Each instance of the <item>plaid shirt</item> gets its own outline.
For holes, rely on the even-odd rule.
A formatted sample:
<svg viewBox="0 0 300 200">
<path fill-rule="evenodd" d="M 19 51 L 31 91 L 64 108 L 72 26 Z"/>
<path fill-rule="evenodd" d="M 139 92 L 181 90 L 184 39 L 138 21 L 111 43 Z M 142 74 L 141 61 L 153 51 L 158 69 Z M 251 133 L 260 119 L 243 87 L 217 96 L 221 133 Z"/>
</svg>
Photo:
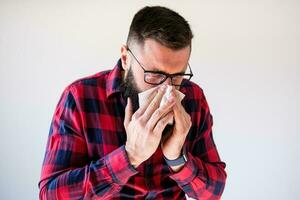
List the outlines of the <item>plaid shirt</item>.
<svg viewBox="0 0 300 200">
<path fill-rule="evenodd" d="M 213 123 L 207 102 L 201 88 L 190 81 L 185 80 L 180 89 L 186 96 L 182 102 L 185 109 L 190 115 L 192 120 L 192 126 L 186 139 L 185 146 L 187 153 L 188 161 L 179 172 L 174 173 L 166 163 L 160 146 L 151 157 L 135 169 L 129 162 L 124 146 L 126 139 L 126 132 L 123 124 L 127 100 L 123 96 L 120 87 L 122 80 L 122 67 L 119 59 L 118 64 L 111 70 L 106 71 L 78 80 L 66 87 L 57 105 L 51 125 L 39 184 L 40 192 L 40 199 L 159 199 L 185 199 L 185 194 L 196 199 L 220 199 L 226 181 L 225 163 L 220 160 L 212 135 L 212 127 Z"/>
</svg>

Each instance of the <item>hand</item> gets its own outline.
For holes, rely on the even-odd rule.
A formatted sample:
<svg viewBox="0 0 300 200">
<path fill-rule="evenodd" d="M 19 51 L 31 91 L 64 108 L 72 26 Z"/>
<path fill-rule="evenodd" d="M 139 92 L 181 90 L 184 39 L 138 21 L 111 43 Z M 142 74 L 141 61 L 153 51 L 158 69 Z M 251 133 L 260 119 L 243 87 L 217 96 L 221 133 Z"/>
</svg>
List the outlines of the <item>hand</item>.
<svg viewBox="0 0 300 200">
<path fill-rule="evenodd" d="M 176 103 L 173 107 L 173 109 L 175 124 L 171 134 L 163 141 L 162 142 L 162 150 L 165 157 L 171 160 L 177 159 L 180 155 L 181 157 L 182 148 L 184 144 L 186 137 L 190 129 L 192 124 L 190 115 L 187 113 L 176 96 L 176 94 L 173 89 L 171 93 L 172 96 L 175 96 L 176 102 Z"/>
<path fill-rule="evenodd" d="M 162 98 L 165 91 L 165 87 L 163 85 L 148 101 L 145 105 L 140 108 L 133 114 L 132 104 L 130 98 L 128 98 L 128 103 L 125 110 L 125 117 L 124 124 L 127 136 L 127 140 L 125 146 L 126 151 L 128 155 L 130 163 L 135 167 L 136 167 L 146 160 L 155 152 L 161 141 L 162 133 L 168 122 L 173 116 L 172 107 L 175 103 L 174 98 L 169 101 L 163 106 L 159 108 L 160 103 Z"/>
</svg>

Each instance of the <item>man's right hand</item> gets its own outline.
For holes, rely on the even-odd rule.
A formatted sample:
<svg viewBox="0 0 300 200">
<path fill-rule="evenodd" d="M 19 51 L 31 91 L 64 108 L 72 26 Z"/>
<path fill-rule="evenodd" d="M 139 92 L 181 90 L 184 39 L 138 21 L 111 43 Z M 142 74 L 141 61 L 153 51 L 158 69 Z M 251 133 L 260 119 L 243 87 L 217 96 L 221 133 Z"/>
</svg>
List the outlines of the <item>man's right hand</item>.
<svg viewBox="0 0 300 200">
<path fill-rule="evenodd" d="M 128 98 L 128 102 L 125 111 L 125 117 L 124 124 L 127 136 L 127 140 L 125 146 L 126 151 L 128 155 L 130 163 L 135 167 L 139 166 L 143 162 L 149 158 L 155 152 L 159 145 L 162 137 L 162 133 L 168 122 L 173 116 L 172 107 L 175 103 L 175 95 L 171 94 L 168 102 L 159 108 L 159 106 L 166 89 L 165 85 L 162 85 L 157 91 L 153 93 L 152 97 L 148 99 L 148 101 L 145 105 L 141 107 L 133 114 L 132 103 L 130 98 Z"/>
</svg>

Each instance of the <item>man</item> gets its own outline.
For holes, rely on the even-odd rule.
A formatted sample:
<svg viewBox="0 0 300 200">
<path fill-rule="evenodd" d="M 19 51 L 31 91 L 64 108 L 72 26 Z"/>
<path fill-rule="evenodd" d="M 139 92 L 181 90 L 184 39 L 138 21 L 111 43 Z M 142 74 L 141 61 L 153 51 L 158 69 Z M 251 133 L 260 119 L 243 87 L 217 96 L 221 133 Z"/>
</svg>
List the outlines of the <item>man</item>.
<svg viewBox="0 0 300 200">
<path fill-rule="evenodd" d="M 130 27 L 127 44 L 121 47 L 121 58 L 113 70 L 101 72 L 74 82 L 65 89 L 59 101 L 52 121 L 39 185 L 40 189 L 40 199 L 185 199 L 185 195 L 197 199 L 220 199 L 226 180 L 225 164 L 220 159 L 212 135 L 212 117 L 202 89 L 190 80 L 192 72 L 188 62 L 191 51 L 191 40 L 193 36 L 189 24 L 177 13 L 165 7 L 144 7 L 135 15 Z M 139 106 L 138 93 L 152 88 L 156 88 L 144 106 Z M 169 99 L 164 105 L 159 106 L 168 85 L 172 87 Z M 179 101 L 175 89 L 185 94 L 183 101 Z M 168 121 L 173 118 L 173 125 L 167 125 Z"/>
</svg>

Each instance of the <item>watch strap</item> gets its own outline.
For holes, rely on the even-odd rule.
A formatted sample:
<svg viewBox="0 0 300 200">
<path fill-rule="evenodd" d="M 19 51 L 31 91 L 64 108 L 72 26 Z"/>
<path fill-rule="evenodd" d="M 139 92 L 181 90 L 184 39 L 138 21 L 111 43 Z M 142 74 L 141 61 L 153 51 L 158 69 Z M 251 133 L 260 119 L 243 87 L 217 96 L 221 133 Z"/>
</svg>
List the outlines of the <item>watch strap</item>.
<svg viewBox="0 0 300 200">
<path fill-rule="evenodd" d="M 164 155 L 164 158 L 166 162 L 169 166 L 177 166 L 183 164 L 187 162 L 187 158 L 185 148 L 183 148 L 182 155 L 176 159 L 172 160 L 167 159 Z"/>
</svg>

